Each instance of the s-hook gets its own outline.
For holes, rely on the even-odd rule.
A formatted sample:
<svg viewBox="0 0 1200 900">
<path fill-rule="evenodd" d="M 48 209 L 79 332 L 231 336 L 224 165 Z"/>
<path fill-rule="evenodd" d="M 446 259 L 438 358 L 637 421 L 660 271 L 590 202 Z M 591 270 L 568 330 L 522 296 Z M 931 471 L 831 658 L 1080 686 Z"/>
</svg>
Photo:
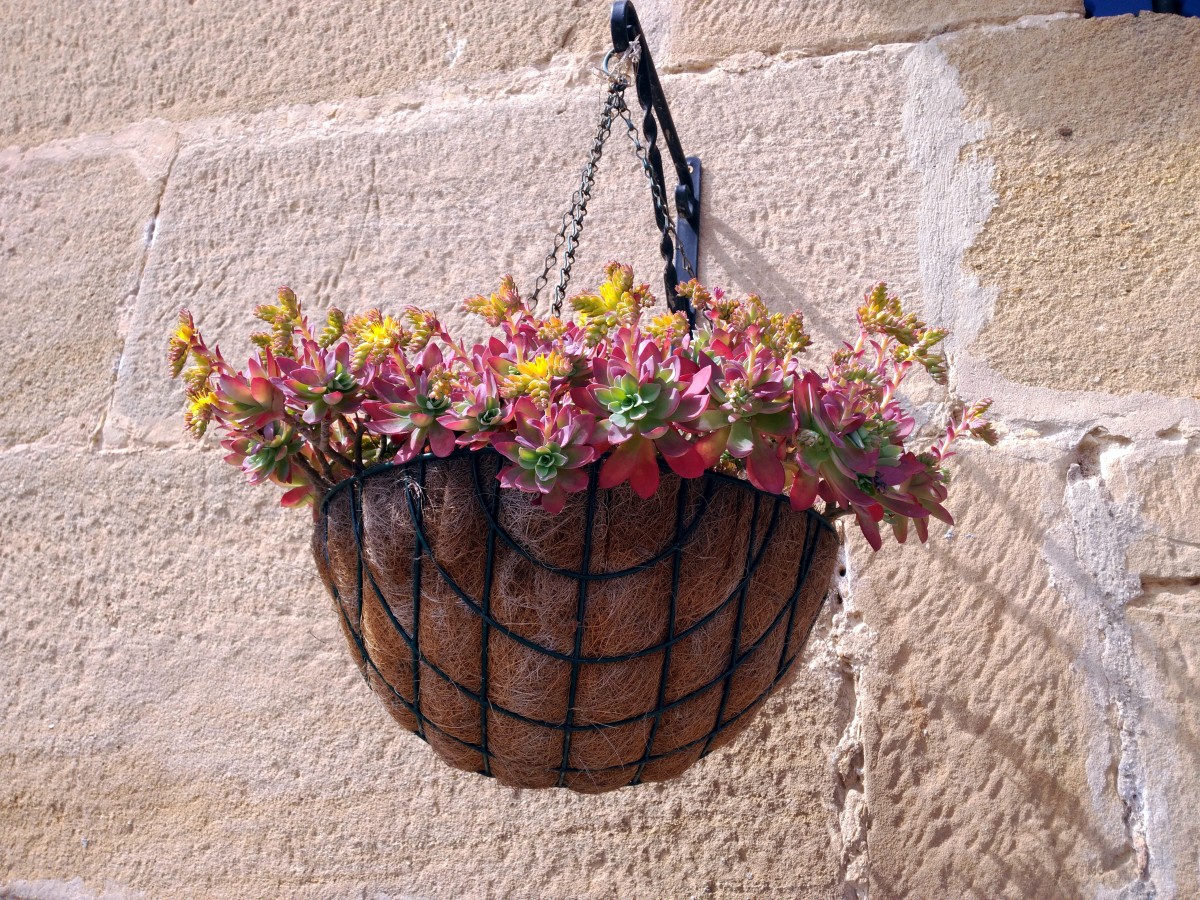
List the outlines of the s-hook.
<svg viewBox="0 0 1200 900">
<path fill-rule="evenodd" d="M 679 181 L 674 192 L 677 215 L 673 230 L 678 240 L 672 241 L 668 210 L 655 206 L 656 221 L 662 236 L 660 247 L 665 263 L 664 279 L 668 306 L 675 311 L 684 311 L 694 325 L 694 312 L 686 300 L 677 294 L 681 270 L 694 275 L 698 272 L 701 182 L 700 158 L 685 156 L 633 3 L 628 0 L 619 0 L 611 5 L 611 32 L 614 50 L 624 54 L 635 41 L 639 46 L 636 65 L 635 83 L 638 100 L 644 112 L 641 129 L 646 140 L 649 166 L 660 196 L 667 197 L 662 158 L 656 142 L 661 131 Z"/>
</svg>

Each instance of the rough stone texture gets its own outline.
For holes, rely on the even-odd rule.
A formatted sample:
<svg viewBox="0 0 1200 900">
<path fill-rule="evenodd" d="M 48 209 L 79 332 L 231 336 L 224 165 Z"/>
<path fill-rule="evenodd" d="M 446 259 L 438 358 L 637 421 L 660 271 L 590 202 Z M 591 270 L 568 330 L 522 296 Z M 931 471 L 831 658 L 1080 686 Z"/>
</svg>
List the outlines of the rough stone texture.
<svg viewBox="0 0 1200 900">
<path fill-rule="evenodd" d="M 448 769 L 388 719 L 356 676 L 307 556 L 307 518 L 242 485 L 211 442 L 184 449 L 176 390 L 164 377 L 163 339 L 178 306 L 188 304 L 231 355 L 241 355 L 252 309 L 285 280 L 312 306 L 424 303 L 445 311 L 510 270 L 528 286 L 577 179 L 601 88 L 583 66 L 605 46 L 604 4 L 513 7 L 469 2 L 399 8 L 270 3 L 232 14 L 213 5 L 6 6 L 0 109 L 0 179 L 0 346 L 9 369 L 0 396 L 0 732 L 0 897 L 162 896 L 915 897 L 1186 897 L 1200 893 L 1196 508 L 1200 414 L 1191 273 L 1200 270 L 1197 217 L 1200 28 L 1194 20 L 1148 16 L 1089 21 L 1016 16 L 1079 10 L 1071 3 L 784 4 L 666 1 L 644 9 L 682 135 L 705 163 L 704 279 L 805 309 L 822 355 L 849 324 L 859 292 L 882 277 L 955 333 L 950 387 L 913 392 L 921 423 L 941 420 L 954 400 L 993 395 L 1002 446 L 963 453 L 950 505 L 960 524 L 872 558 L 852 532 L 847 568 L 809 646 L 804 673 L 741 740 L 673 782 L 597 798 L 511 790 Z M 656 286 L 660 279 L 646 189 L 619 134 L 604 162 L 575 276 L 586 284 L 610 256 L 630 260 Z"/>
<path fill-rule="evenodd" d="M 852 591 L 876 642 L 858 688 L 864 706 L 865 790 L 870 812 L 870 896 L 954 896 L 1025 897 L 1045 895 L 1052 885 L 1072 885 L 1072 892 L 1093 896 L 1120 888 L 1136 878 L 1118 796 L 1105 771 L 1111 749 L 1097 724 L 1107 713 L 1088 676 L 1090 619 L 1054 586 L 1044 544 L 1062 514 L 1065 461 L 1042 449 L 960 453 L 955 484 L 955 529 L 936 525 L 929 544 L 852 554 Z"/>
<path fill-rule="evenodd" d="M 730 54 L 753 51 L 765 54 L 823 55 L 882 44 L 918 40 L 972 24 L 1009 22 L 1024 16 L 1064 12 L 1083 13 L 1083 4 L 1077 0 L 1004 0 L 982 4 L 968 0 L 883 0 L 809 0 L 803 4 L 765 0 L 746 0 L 733 6 L 723 0 L 681 0 L 671 7 L 671 67 L 692 67 L 710 64 Z"/>
<path fill-rule="evenodd" d="M 984 284 L 997 290 L 994 315 L 979 337 L 975 351 L 1008 379 L 1063 390 L 1141 391 L 1200 398 L 1200 361 L 1193 337 L 1200 329 L 1200 312 L 1189 267 L 1180 263 L 1200 254 L 1200 56 L 1200 19 L 1146 15 L 1084 21 L 1062 19 L 1042 27 L 971 34 L 945 44 L 950 63 L 959 69 L 970 115 L 987 121 L 988 133 L 974 150 L 994 158 L 998 203 L 967 259 Z"/>
<path fill-rule="evenodd" d="M 1200 518 L 1196 514 L 1196 498 L 1200 493 L 1200 455 L 1162 458 L 1149 465 L 1138 476 L 1142 504 L 1143 532 L 1129 548 L 1128 565 L 1130 570 L 1152 580 L 1190 579 L 1200 576 Z"/>
<path fill-rule="evenodd" d="M 1163 892 L 1183 897 L 1200 894 L 1200 826 L 1192 812 L 1200 802 L 1200 640 L 1200 531 L 1197 525 L 1195 496 L 1200 495 L 1200 456 L 1195 455 L 1196 442 L 1185 442 L 1182 455 L 1163 458 L 1135 470 L 1142 534 L 1129 549 L 1129 569 L 1139 577 L 1141 593 L 1129 606 L 1133 645 L 1146 675 L 1143 685 L 1144 729 L 1142 751 L 1155 804 L 1148 823 L 1152 848 L 1160 845 Z"/>
<path fill-rule="evenodd" d="M 274 116 L 185 136 L 162 204 L 160 241 L 146 268 L 105 439 L 113 445 L 135 440 L 166 444 L 180 440 L 177 387 L 162 378 L 162 338 L 180 306 L 192 307 L 206 332 L 229 348 L 242 347 L 254 323 L 246 314 L 248 298 L 266 302 L 279 282 L 288 283 L 313 309 L 418 303 L 438 309 L 449 323 L 473 329 L 459 310 L 461 299 L 494 286 L 498 273 L 511 272 L 528 288 L 552 242 L 554 227 L 577 181 L 580 161 L 592 135 L 602 89 L 590 78 L 584 86 L 551 98 L 521 96 L 431 113 L 400 111 L 348 123 L 303 113 L 284 123 Z M 916 281 L 912 234 L 920 180 L 908 169 L 900 124 L 903 54 L 889 50 L 824 63 L 806 61 L 742 75 L 716 71 L 696 80 L 670 80 L 681 122 L 696 117 L 689 132 L 705 150 L 705 280 L 743 291 L 755 290 L 780 307 L 803 306 L 822 356 L 849 327 L 862 291 L 883 276 L 906 294 Z M 661 295 L 662 281 L 648 188 L 624 134 L 613 133 L 597 184 L 574 273 L 576 289 L 596 283 L 606 259 L 623 259 Z M 513 135 L 535 133 L 538 141 L 467 141 L 463 135 Z"/>
<path fill-rule="evenodd" d="M 546 65 L 557 53 L 598 54 L 608 45 L 605 5 L 583 1 L 503 3 L 419 0 L 399 5 L 381 0 L 326 4 L 277 0 L 254 4 L 161 0 L 151 3 L 82 4 L 66 0 L 19 0 L 6 5 L 0 30 L 6 51 L 0 72 L 0 143 L 34 144 L 50 138 L 110 129 L 151 117 L 180 121 L 215 114 L 240 114 L 289 103 L 308 103 L 391 93 L 430 81 L 463 82 L 485 74 Z M 648 24 L 654 23 L 654 2 L 646 3 Z"/>
<path fill-rule="evenodd" d="M 1129 610 L 1138 662 L 1148 674 L 1145 702 L 1147 711 L 1142 751 L 1146 763 L 1148 784 L 1158 802 L 1150 821 L 1150 840 L 1165 850 L 1159 878 L 1164 895 L 1184 897 L 1200 895 L 1200 829 L 1194 812 L 1200 802 L 1200 651 L 1200 582 L 1193 578 L 1191 584 L 1177 583 L 1155 586 Z"/>
<path fill-rule="evenodd" d="M 80 155 L 65 159 L 0 156 L 0 344 L 8 373 L 0 386 L 0 445 L 27 443 L 51 437 L 58 442 L 80 445 L 101 426 L 104 411 L 110 401 L 114 371 L 121 350 L 122 316 L 136 290 L 146 252 L 147 232 L 162 185 L 147 177 L 128 155 Z"/>
<path fill-rule="evenodd" d="M 143 451 L 119 454 L 25 454 L 6 458 L 0 477 L 9 521 L 29 524 L 6 532 L 0 552 L 0 636 L 6 649 L 0 660 L 0 884 L 81 877 L 92 891 L 109 884 L 155 896 L 660 896 L 679 894 L 833 896 L 837 863 L 812 848 L 827 845 L 829 757 L 848 715 L 839 697 L 842 680 L 819 643 L 793 686 L 773 701 L 734 749 L 715 754 L 672 785 L 650 786 L 599 798 L 513 790 L 443 767 L 417 739 L 397 728 L 355 674 L 329 603 L 307 560 L 306 517 L 274 508 L 275 497 L 247 489 L 213 451 Z"/>
</svg>

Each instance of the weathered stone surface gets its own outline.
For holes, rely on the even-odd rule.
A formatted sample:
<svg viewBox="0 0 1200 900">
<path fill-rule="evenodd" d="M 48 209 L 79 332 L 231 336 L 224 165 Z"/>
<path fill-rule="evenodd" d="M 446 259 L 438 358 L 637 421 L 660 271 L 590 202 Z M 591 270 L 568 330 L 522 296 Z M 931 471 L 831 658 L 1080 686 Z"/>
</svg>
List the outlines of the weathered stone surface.
<svg viewBox="0 0 1200 900">
<path fill-rule="evenodd" d="M 1196 499 L 1200 494 L 1200 456 L 1195 454 L 1158 459 L 1138 472 L 1136 478 L 1143 530 L 1130 547 L 1128 553 L 1128 569 L 1145 579 L 1160 580 L 1200 578 L 1200 519 L 1197 515 Z"/>
<path fill-rule="evenodd" d="M 756 292 L 777 308 L 802 309 L 814 338 L 814 366 L 848 335 L 863 292 L 881 279 L 909 300 L 919 304 L 916 230 L 922 180 L 911 167 L 902 131 L 901 115 L 907 88 L 904 48 L 887 48 L 829 59 L 799 61 L 737 75 L 714 71 L 697 78 L 667 80 L 673 106 L 680 107 L 686 145 L 702 157 L 704 168 L 704 206 L 701 225 L 704 281 L 745 292 Z"/>
<path fill-rule="evenodd" d="M 177 389 L 162 376 L 163 343 L 178 307 L 187 305 L 232 358 L 241 358 L 254 304 L 271 299 L 276 284 L 287 281 L 311 308 L 428 305 L 444 313 L 448 323 L 478 332 L 460 313 L 460 299 L 493 287 L 509 271 L 528 289 L 549 247 L 593 132 L 600 90 L 592 83 L 554 100 L 524 97 L 426 112 L 401 112 L 346 123 L 302 116 L 290 122 L 271 117 L 195 137 L 183 144 L 163 200 L 160 238 L 148 262 L 105 440 L 169 443 L 180 439 Z M 813 354 L 822 356 L 848 333 L 861 292 L 882 277 L 907 294 L 915 282 L 914 210 L 919 200 L 919 178 L 908 168 L 899 121 L 903 98 L 902 51 L 887 50 L 823 62 L 805 61 L 742 75 L 714 72 L 697 79 L 670 79 L 667 87 L 705 166 L 702 275 L 709 282 L 744 291 L 755 290 L 779 307 L 803 306 L 817 341 Z M 574 270 L 574 290 L 596 283 L 606 259 L 627 260 L 660 294 L 662 282 L 649 191 L 622 131 L 609 141 Z M 505 139 L 533 131 L 537 141 Z"/>
<path fill-rule="evenodd" d="M 579 176 L 602 87 L 579 66 L 607 43 L 603 4 L 515 8 L 475 3 L 325 6 L 271 2 L 254 8 L 13 4 L 1 15 L 0 146 L 88 133 L 0 158 L 0 346 L 10 367 L 0 394 L 0 760 L 0 895 L 26 898 L 299 896 L 814 897 L 1192 896 L 1200 892 L 1197 533 L 1197 308 L 1186 280 L 1196 268 L 1200 31 L 1185 19 L 1053 20 L 964 30 L 915 45 L 871 47 L 1033 12 L 1079 11 L 1075 2 L 795 4 L 640 3 L 658 59 L 686 72 L 664 79 L 685 145 L 705 161 L 704 279 L 806 310 L 821 355 L 845 331 L 862 288 L 882 277 L 959 335 L 952 390 L 967 399 L 995 390 L 1004 445 L 964 452 L 950 503 L 960 525 L 872 558 L 856 535 L 842 594 L 820 623 L 798 684 L 776 699 L 744 739 L 674 782 L 598 798 L 514 791 L 448 770 L 390 720 L 357 677 L 308 557 L 306 514 L 277 510 L 271 491 L 244 488 L 210 441 L 183 449 L 178 390 L 164 378 L 163 345 L 178 306 L 190 305 L 232 358 L 243 358 L 252 307 L 288 281 L 312 307 L 429 304 L 466 326 L 454 305 L 510 270 L 528 287 Z M 619 128 L 604 159 L 573 284 L 584 287 L 614 255 L 661 284 L 647 191 Z M 945 392 L 929 390 L 918 418 L 939 417 Z"/>
<path fill-rule="evenodd" d="M 827 760 L 849 715 L 839 694 L 843 681 L 819 638 L 795 686 L 783 693 L 733 749 L 715 754 L 678 781 L 595 797 L 513 790 L 446 768 L 416 739 L 396 727 L 357 677 L 307 554 L 307 514 L 276 509 L 273 492 L 249 489 L 212 451 L 148 451 L 135 453 L 9 455 L 0 471 L 0 490 L 9 500 L 0 558 L 0 722 L 0 886 L 83 879 L 74 896 L 106 888 L 170 897 L 527 896 L 836 896 L 837 880 Z"/>
<path fill-rule="evenodd" d="M 1176 429 L 1166 435 L 1176 453 L 1143 463 L 1132 453 L 1116 475 L 1126 503 L 1136 511 L 1137 525 L 1125 556 L 1132 583 L 1140 586 L 1126 608 L 1132 646 L 1141 675 L 1137 688 L 1140 724 L 1138 747 L 1146 780 L 1146 829 L 1155 883 L 1166 896 L 1193 896 L 1200 893 L 1200 827 L 1193 812 L 1200 804 L 1200 672 L 1200 531 L 1196 518 L 1196 497 L 1200 495 L 1200 456 L 1195 455 L 1195 444 Z"/>
<path fill-rule="evenodd" d="M 876 640 L 857 691 L 864 707 L 865 790 L 870 812 L 869 870 L 872 897 L 1024 897 L 1052 895 L 1058 888 L 1090 896 L 1120 888 L 1138 877 L 1111 776 L 1104 700 L 1089 675 L 1091 616 L 1073 606 L 1053 584 L 1045 554 L 1057 552 L 1050 534 L 1061 516 L 1065 463 L 1041 452 L 1006 453 L 968 448 L 958 457 L 952 510 L 959 523 L 951 530 L 936 524 L 927 546 L 891 547 L 873 558 L 857 552 L 852 560 L 852 592 Z"/>
<path fill-rule="evenodd" d="M 1191 274 L 1200 255 L 1200 116 L 1200 20 L 1169 16 L 1145 16 L 1057 21 L 1043 27 L 966 33 L 944 44 L 950 63 L 959 69 L 970 115 L 985 121 L 991 129 L 975 150 L 994 158 L 998 202 L 966 260 L 985 286 L 998 288 L 995 313 L 972 349 L 1002 374 L 1017 382 L 1066 390 L 1095 390 L 1120 394 L 1142 391 L 1200 398 L 1200 361 L 1192 338 L 1200 329 L 1200 311 Z"/>
<path fill-rule="evenodd" d="M 1146 676 L 1140 747 L 1150 793 L 1148 800 L 1148 833 L 1151 849 L 1151 862 L 1156 882 L 1164 896 L 1200 896 L 1200 825 L 1194 811 L 1200 807 L 1200 569 L 1194 579 L 1154 584 L 1128 610 L 1137 660 Z"/>
<path fill-rule="evenodd" d="M 147 236 L 161 184 L 141 171 L 133 160 L 121 153 L 70 157 L 0 158 L 0 354 L 5 359 L 6 374 L 0 385 L 0 446 L 52 439 L 81 446 L 100 425 L 111 395 L 114 372 L 122 345 L 123 316 L 135 291 L 145 256 Z"/>
<path fill-rule="evenodd" d="M 735 53 L 754 51 L 766 54 L 794 53 L 808 55 L 824 55 L 889 43 L 918 40 L 971 24 L 1009 22 L 1026 15 L 1063 12 L 1082 13 L 1084 5 L 1076 0 L 1007 0 L 984 4 L 961 0 L 927 0 L 919 3 L 897 0 L 878 2 L 859 0 L 818 0 L 800 5 L 763 0 L 744 0 L 735 5 L 719 0 L 680 0 L 673 5 L 670 20 L 671 51 L 668 64 L 673 67 L 701 66 Z"/>
<path fill-rule="evenodd" d="M 32 145 L 51 138 L 103 130 L 152 117 L 180 121 L 216 114 L 241 114 L 275 106 L 385 94 L 431 81 L 464 82 L 488 73 L 545 65 L 558 53 L 599 54 L 609 45 L 606 5 L 575 0 L 553 3 L 480 3 L 469 0 L 393 3 L 374 0 L 329 4 L 275 0 L 254 4 L 165 2 L 106 5 L 18 0 L 0 12 L 0 34 L 6 49 L 0 71 L 0 144 Z M 655 2 L 645 4 L 648 26 L 656 21 Z"/>
</svg>

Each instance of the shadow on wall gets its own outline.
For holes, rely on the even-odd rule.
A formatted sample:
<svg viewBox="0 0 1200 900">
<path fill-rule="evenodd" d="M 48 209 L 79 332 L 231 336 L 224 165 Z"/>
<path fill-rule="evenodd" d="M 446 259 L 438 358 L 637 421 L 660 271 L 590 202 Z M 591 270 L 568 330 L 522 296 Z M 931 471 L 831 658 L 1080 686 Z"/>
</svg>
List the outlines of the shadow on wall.
<svg viewBox="0 0 1200 900">
<path fill-rule="evenodd" d="M 763 294 L 774 308 L 803 309 L 807 331 L 835 345 L 842 340 L 846 329 L 844 323 L 839 327 L 820 314 L 816 305 L 807 301 L 800 288 L 788 280 L 752 242 L 743 237 L 726 222 L 714 216 L 706 215 L 702 224 L 702 231 L 705 240 L 704 255 L 709 256 L 734 279 L 744 285 L 754 285 L 755 291 Z"/>
<path fill-rule="evenodd" d="M 1063 757 L 1083 757 L 1086 734 L 1055 729 L 1056 714 L 1046 706 L 1068 693 L 1053 670 L 1054 661 L 1079 659 L 1081 648 L 1067 636 L 1073 629 L 1059 627 L 1062 618 L 1081 614 L 1054 591 L 1029 596 L 1027 603 L 1016 602 L 995 579 L 996 564 L 973 564 L 967 554 L 954 554 L 955 579 L 964 589 L 956 628 L 973 637 L 957 648 L 958 658 L 946 664 L 959 683 L 955 691 L 942 694 L 927 707 L 929 720 L 948 719 L 942 731 L 970 737 L 984 747 L 992 763 L 985 770 L 971 766 L 955 771 L 962 753 L 942 746 L 926 756 L 921 728 L 892 734 L 888 740 L 906 744 L 904 753 L 881 752 L 877 734 L 875 756 L 869 763 L 868 793 L 905 797 L 897 785 L 931 783 L 916 795 L 935 795 L 948 809 L 928 819 L 897 807 L 885 812 L 893 829 L 919 828 L 903 840 L 916 855 L 897 866 L 872 867 L 872 889 L 884 896 L 908 896 L 912 878 L 936 856 L 921 860 L 917 847 L 934 848 L 951 838 L 952 830 L 975 818 L 967 828 L 981 839 L 971 847 L 974 860 L 946 882 L 971 889 L 997 883 L 1009 884 L 1019 896 L 1044 896 L 1048 885 L 1064 884 L 1070 859 L 1091 855 L 1106 875 L 1138 866 L 1134 845 L 1097 826 L 1089 794 L 1058 781 Z M 1018 485 L 1008 484 L 977 468 L 971 474 L 981 495 L 993 498 L 1017 544 L 1039 546 L 1047 537 L 1044 526 L 1028 513 Z M 1045 657 L 1052 665 L 1034 670 L 1005 712 L 988 702 L 996 688 L 990 681 L 997 662 L 1009 665 L 1033 652 Z M 879 708 L 895 705 L 910 651 L 902 648 L 873 691 Z M 1029 837 L 1063 834 L 1062 841 L 1051 840 L 1040 853 L 1013 852 L 1013 824 Z M 1118 724 L 1109 722 L 1110 764 L 1104 787 L 1107 798 L 1117 799 Z M 1177 729 L 1180 752 L 1200 757 L 1200 740 L 1192 728 Z M 1188 673 L 1165 666 L 1162 675 L 1176 691 L 1188 691 Z M 1075 547 L 1049 544 L 1046 551 L 1060 559 L 1074 559 Z M 927 601 L 914 592 L 901 615 Z M 1033 741 L 1023 726 L 1050 733 Z M 972 801 L 956 813 L 951 806 L 973 794 Z M 1144 715 L 1156 719 L 1162 712 L 1147 708 Z M 1003 619 L 1015 623 L 1015 628 L 997 627 Z M 1086 573 L 1078 572 L 1075 580 L 1088 582 Z"/>
</svg>

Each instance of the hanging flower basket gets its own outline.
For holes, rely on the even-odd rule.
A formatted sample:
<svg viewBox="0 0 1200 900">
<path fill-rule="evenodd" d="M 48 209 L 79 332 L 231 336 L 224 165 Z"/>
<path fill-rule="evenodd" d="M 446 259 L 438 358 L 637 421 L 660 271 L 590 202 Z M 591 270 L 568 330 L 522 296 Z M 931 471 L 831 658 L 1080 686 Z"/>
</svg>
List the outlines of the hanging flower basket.
<svg viewBox="0 0 1200 900">
<path fill-rule="evenodd" d="M 326 498 L 314 532 L 314 554 L 359 667 L 398 723 L 421 735 L 448 764 L 514 785 L 596 791 L 673 777 L 741 732 L 769 694 L 786 680 L 821 607 L 837 561 L 838 540 L 832 526 L 813 511 L 796 512 L 783 496 L 766 494 L 741 480 L 713 473 L 693 480 L 666 473 L 656 494 L 642 500 L 629 487 L 597 488 L 599 464 L 591 464 L 586 490 L 570 496 L 560 514 L 547 516 L 526 493 L 500 488 L 497 476 L 504 458 L 486 449 L 378 468 L 341 483 Z"/>
<path fill-rule="evenodd" d="M 674 777 L 743 730 L 773 690 L 786 681 L 816 619 L 837 564 L 839 539 L 830 521 L 850 515 L 877 550 L 883 524 L 903 543 L 911 528 L 925 541 L 929 516 L 952 521 L 944 506 L 951 443 L 965 433 L 994 442 L 985 402 L 958 409 L 942 435 L 917 449 L 914 422 L 897 399 L 904 378 L 921 369 L 944 384 L 943 333 L 906 312 L 882 284 L 868 291 L 858 312 L 858 337 L 835 352 L 824 373 L 803 365 L 808 339 L 800 312 L 771 312 L 761 299 L 706 291 L 694 277 L 699 240 L 700 162 L 683 154 L 630 3 L 614 3 L 614 53 L 596 139 L 570 209 L 528 303 L 508 277 L 497 292 L 465 301 L 495 332 L 469 348 L 427 311 L 411 306 L 395 317 L 376 309 L 351 317 L 331 309 L 323 331 L 314 332 L 289 288 L 255 312 L 270 328 L 253 338 L 259 350 L 242 371 L 205 342 L 186 309 L 170 342 L 170 362 L 188 394 L 187 427 L 199 438 L 211 424 L 223 433 L 222 444 L 252 484 L 272 482 L 284 488 L 284 505 L 313 505 L 313 554 L 359 669 L 398 723 L 421 736 L 448 764 L 514 785 L 594 792 Z M 622 121 L 650 183 L 664 263 L 665 311 L 628 267 L 610 263 L 598 291 L 567 297 L 571 268 L 605 138 Z M 656 138 L 661 127 L 676 171 L 678 220 L 672 222 Z M 536 309 L 555 263 L 560 269 L 547 315 Z M 645 114 L 639 128 L 623 99 L 633 83 Z"/>
</svg>

